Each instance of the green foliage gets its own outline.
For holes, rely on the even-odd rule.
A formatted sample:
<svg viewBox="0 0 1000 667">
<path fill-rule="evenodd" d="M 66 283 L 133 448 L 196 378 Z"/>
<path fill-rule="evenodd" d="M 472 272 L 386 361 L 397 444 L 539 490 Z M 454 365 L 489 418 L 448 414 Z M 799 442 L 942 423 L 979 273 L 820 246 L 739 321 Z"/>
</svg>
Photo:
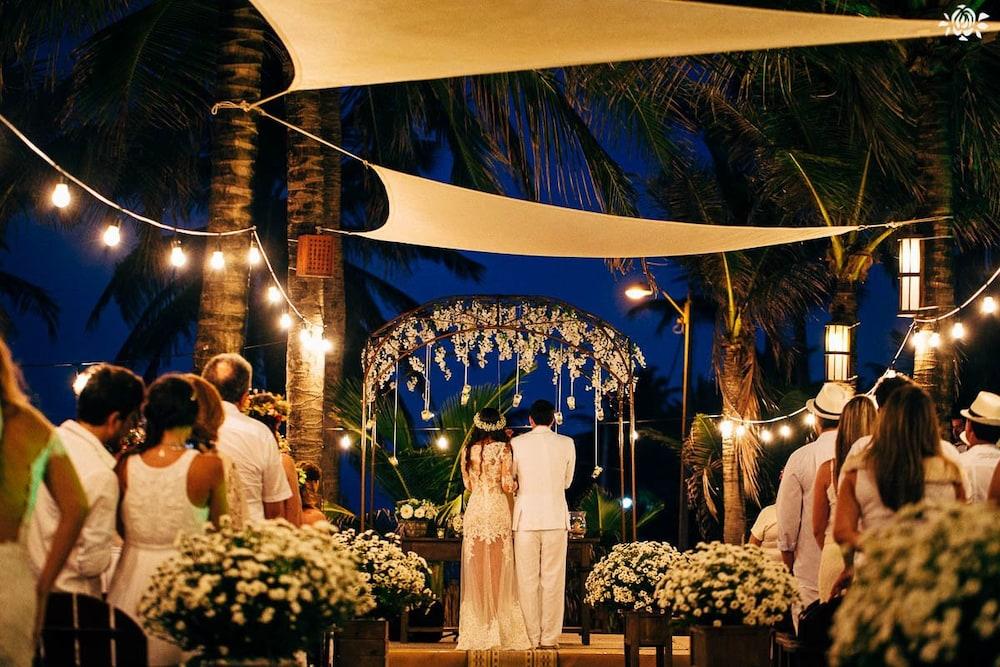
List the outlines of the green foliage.
<svg viewBox="0 0 1000 667">
<path fill-rule="evenodd" d="M 621 530 L 622 507 L 619 499 L 595 484 L 581 499 L 576 510 L 586 512 L 588 537 L 598 537 L 604 546 L 609 547 L 614 544 L 624 541 Z M 637 529 L 642 528 L 657 518 L 665 509 L 665 503 L 653 501 L 641 493 L 634 506 L 634 511 L 638 512 L 637 521 Z M 626 515 L 626 521 L 631 522 L 630 516 Z"/>
</svg>

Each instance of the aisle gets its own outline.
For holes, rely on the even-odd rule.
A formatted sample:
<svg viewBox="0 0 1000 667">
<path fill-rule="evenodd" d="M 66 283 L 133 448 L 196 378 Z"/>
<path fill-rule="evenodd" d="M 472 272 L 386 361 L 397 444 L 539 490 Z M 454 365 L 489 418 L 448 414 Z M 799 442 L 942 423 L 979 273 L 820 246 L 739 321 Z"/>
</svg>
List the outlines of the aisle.
<svg viewBox="0 0 1000 667">
<path fill-rule="evenodd" d="M 389 656 L 389 667 L 468 667 L 489 666 L 494 667 L 622 667 L 624 660 L 622 645 L 622 635 L 591 635 L 591 646 L 582 646 L 579 635 L 565 633 L 560 639 L 560 648 L 555 657 L 549 652 L 512 652 L 499 655 L 496 660 L 468 661 L 465 654 L 454 650 L 454 642 L 391 644 Z M 674 667 L 689 667 L 689 641 L 687 637 L 674 637 Z M 641 658 L 641 667 L 655 667 L 655 650 L 643 648 Z"/>
</svg>

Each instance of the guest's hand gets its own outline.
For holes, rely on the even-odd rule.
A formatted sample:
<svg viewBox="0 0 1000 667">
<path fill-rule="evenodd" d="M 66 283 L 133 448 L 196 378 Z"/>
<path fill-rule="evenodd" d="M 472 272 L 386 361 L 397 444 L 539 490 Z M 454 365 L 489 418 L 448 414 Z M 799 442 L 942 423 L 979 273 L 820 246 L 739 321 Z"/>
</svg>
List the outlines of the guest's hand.
<svg viewBox="0 0 1000 667">
<path fill-rule="evenodd" d="M 851 584 L 853 579 L 853 568 L 845 568 L 835 581 L 832 588 L 831 597 L 836 597 L 844 593 Z"/>
</svg>

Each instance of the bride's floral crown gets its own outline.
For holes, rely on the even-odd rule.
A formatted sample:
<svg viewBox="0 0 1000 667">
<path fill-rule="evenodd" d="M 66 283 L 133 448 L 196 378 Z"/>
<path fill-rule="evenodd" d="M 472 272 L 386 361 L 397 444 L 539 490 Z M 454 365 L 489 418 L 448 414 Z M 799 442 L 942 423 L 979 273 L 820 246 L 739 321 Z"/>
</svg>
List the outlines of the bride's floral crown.
<svg viewBox="0 0 1000 667">
<path fill-rule="evenodd" d="M 502 414 L 496 422 L 487 422 L 482 419 L 478 413 L 474 416 L 473 425 L 477 428 L 486 432 L 491 432 L 503 430 L 507 423 L 505 418 Z"/>
</svg>

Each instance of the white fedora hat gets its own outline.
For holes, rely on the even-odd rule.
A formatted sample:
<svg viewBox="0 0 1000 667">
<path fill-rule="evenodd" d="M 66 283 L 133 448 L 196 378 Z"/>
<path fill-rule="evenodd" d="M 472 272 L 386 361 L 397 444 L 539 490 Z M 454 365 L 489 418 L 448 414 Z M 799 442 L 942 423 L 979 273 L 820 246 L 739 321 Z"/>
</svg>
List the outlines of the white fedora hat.
<svg viewBox="0 0 1000 667">
<path fill-rule="evenodd" d="M 837 383 L 828 382 L 823 385 L 816 398 L 808 400 L 805 407 L 810 412 L 821 418 L 829 420 L 839 420 L 842 412 L 847 403 L 854 397 L 854 392 L 850 387 Z"/>
<path fill-rule="evenodd" d="M 989 392 L 981 391 L 973 402 L 970 408 L 961 410 L 961 415 L 966 418 L 975 422 L 990 426 L 1000 426 L 1000 395 Z"/>
</svg>

